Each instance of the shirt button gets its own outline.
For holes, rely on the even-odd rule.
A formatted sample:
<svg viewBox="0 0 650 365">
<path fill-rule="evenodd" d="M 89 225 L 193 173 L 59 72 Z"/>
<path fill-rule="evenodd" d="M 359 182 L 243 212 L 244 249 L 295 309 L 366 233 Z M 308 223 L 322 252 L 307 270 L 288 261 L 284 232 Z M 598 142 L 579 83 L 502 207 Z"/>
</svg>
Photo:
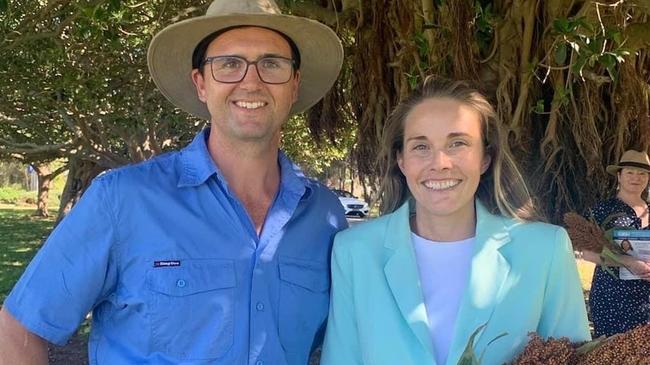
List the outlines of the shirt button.
<svg viewBox="0 0 650 365">
<path fill-rule="evenodd" d="M 182 279 L 178 279 L 176 283 L 177 287 L 182 288 L 186 286 L 186 281 Z"/>
<path fill-rule="evenodd" d="M 258 302 L 256 305 L 256 309 L 259 311 L 263 311 L 264 309 L 264 304 L 262 302 Z M 258 360 L 258 364 L 261 365 L 261 364 Z"/>
</svg>

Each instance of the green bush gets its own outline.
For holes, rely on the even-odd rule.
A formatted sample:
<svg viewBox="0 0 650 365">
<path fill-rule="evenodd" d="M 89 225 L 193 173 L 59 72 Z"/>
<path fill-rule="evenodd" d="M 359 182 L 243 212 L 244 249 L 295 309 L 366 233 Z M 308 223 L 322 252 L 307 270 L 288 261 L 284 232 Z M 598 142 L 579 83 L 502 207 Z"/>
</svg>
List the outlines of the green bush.
<svg viewBox="0 0 650 365">
<path fill-rule="evenodd" d="M 31 192 L 24 189 L 19 185 L 15 184 L 16 185 L 12 185 L 4 187 L 0 187 L 0 203 L 9 204 L 34 204 L 36 200 L 36 192 Z"/>
</svg>

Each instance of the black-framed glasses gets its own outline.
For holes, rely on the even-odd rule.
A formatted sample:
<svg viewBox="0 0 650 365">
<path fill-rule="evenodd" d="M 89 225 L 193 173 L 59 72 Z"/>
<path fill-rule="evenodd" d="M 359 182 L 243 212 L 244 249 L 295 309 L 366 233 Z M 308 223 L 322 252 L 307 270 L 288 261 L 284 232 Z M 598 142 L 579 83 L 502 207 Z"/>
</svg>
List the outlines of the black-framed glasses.
<svg viewBox="0 0 650 365">
<path fill-rule="evenodd" d="M 293 75 L 295 61 L 291 59 L 278 56 L 268 56 L 262 57 L 254 61 L 249 61 L 244 58 L 237 56 L 215 56 L 204 59 L 203 64 L 210 64 L 211 73 L 215 81 L 223 83 L 238 83 L 244 79 L 249 69 L 250 65 L 254 65 L 259 78 L 265 83 L 270 84 L 282 84 L 288 82 Z"/>
</svg>

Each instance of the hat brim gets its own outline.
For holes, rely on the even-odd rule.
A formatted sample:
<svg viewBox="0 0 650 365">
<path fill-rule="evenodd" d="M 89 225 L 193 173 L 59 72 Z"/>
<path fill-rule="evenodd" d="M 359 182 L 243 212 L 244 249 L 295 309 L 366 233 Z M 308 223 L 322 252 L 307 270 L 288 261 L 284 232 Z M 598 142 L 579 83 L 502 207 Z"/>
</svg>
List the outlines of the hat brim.
<svg viewBox="0 0 650 365">
<path fill-rule="evenodd" d="M 617 175 L 618 171 L 622 169 L 623 168 L 629 168 L 643 170 L 650 173 L 650 167 L 642 166 L 630 166 L 612 165 L 608 165 L 606 168 L 606 172 L 612 175 Z"/>
<path fill-rule="evenodd" d="M 610 174 L 611 175 L 616 175 L 617 173 L 617 172 L 622 168 L 617 165 L 608 165 L 606 168 L 606 172 Z"/>
<path fill-rule="evenodd" d="M 317 103 L 333 85 L 339 74 L 343 60 L 343 48 L 336 34 L 328 27 L 314 20 L 287 15 L 273 14 L 230 14 L 232 15 L 203 16 L 190 19 L 173 24 L 159 32 L 152 40 L 148 50 L 148 65 L 151 76 L 162 94 L 176 106 L 198 117 L 210 120 L 210 115 L 205 104 L 198 99 L 197 92 L 191 78 L 193 52 L 198 43 L 209 34 L 227 28 L 239 26 L 255 26 L 269 28 L 283 33 L 294 41 L 301 55 L 301 80 L 297 99 L 290 111 L 291 115 L 302 112 Z"/>
</svg>

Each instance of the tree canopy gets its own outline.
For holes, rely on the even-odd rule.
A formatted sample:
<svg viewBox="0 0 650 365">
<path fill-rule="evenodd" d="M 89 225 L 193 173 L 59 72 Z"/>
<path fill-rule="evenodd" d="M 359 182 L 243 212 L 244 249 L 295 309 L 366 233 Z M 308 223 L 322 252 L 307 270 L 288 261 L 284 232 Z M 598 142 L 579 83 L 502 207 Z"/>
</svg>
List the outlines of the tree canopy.
<svg viewBox="0 0 650 365">
<path fill-rule="evenodd" d="M 288 13 L 317 19 L 333 28 L 343 40 L 346 55 L 343 70 L 333 90 L 308 112 L 286 123 L 283 145 L 291 156 L 318 175 L 335 160 L 347 159 L 348 150 L 363 183 L 373 187 L 377 182 L 376 160 L 378 143 L 387 114 L 421 80 L 429 74 L 479 81 L 490 93 L 500 117 L 510 131 L 511 144 L 548 217 L 556 221 L 566 210 L 582 210 L 614 188 L 603 169 L 628 148 L 647 149 L 650 142 L 650 59 L 647 52 L 650 45 L 649 0 L 591 1 L 567 0 L 411 0 L 407 1 L 281 0 L 277 2 Z M 89 179 L 101 170 L 144 159 L 185 144 L 205 123 L 175 108 L 159 93 L 149 76 L 146 61 L 147 46 L 155 33 L 173 22 L 204 13 L 210 1 L 164 0 L 145 1 L 119 0 L 0 0 L 0 157 L 40 163 L 60 158 L 69 160 L 71 194 L 83 190 Z"/>
<path fill-rule="evenodd" d="M 566 210 L 582 210 L 613 191 L 614 186 L 603 168 L 618 158 L 628 147 L 646 151 L 650 144 L 650 58 L 648 54 L 650 43 L 649 0 L 607 1 L 554 0 L 543 2 L 536 0 L 453 0 L 391 1 L 364 1 L 292 2 L 295 13 L 315 17 L 336 29 L 346 43 L 346 71 L 341 76 L 331 98 L 326 98 L 320 120 L 335 121 L 341 107 L 358 122 L 357 144 L 354 152 L 361 175 L 376 176 L 374 162 L 386 114 L 427 74 L 478 81 L 491 95 L 500 118 L 510 131 L 510 143 L 538 197 L 538 205 L 552 221 L 558 222 Z M 331 131 L 336 123 L 325 124 L 325 132 Z M 313 8 L 315 4 L 323 5 L 317 12 Z"/>
</svg>

